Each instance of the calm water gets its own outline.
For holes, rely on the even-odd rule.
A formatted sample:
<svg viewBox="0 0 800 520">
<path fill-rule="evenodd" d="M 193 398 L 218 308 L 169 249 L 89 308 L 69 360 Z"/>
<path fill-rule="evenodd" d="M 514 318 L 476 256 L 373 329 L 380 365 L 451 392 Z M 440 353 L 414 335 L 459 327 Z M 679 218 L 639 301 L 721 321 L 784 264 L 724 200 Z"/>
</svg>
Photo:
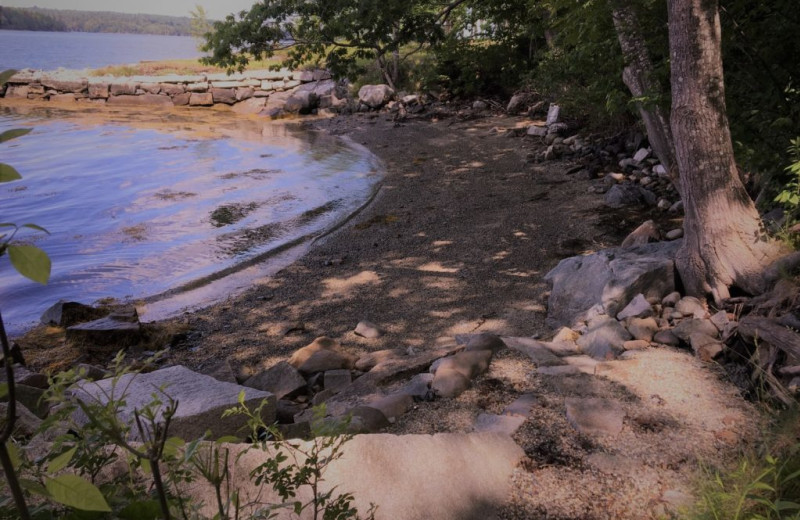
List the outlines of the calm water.
<svg viewBox="0 0 800 520">
<path fill-rule="evenodd" d="M 79 33 L 0 30 L 0 70 L 29 68 L 47 70 L 53 70 L 60 67 L 72 69 L 97 68 L 112 65 L 135 63 L 145 60 L 177 59 L 198 57 L 201 53 L 196 49 L 198 41 L 190 37 L 99 33 Z"/>
<path fill-rule="evenodd" d="M 375 158 L 362 148 L 316 133 L 305 133 L 221 112 L 111 114 L 101 111 L 74 113 L 49 109 L 15 109 L 0 107 L 0 131 L 20 127 L 34 128 L 31 134 L 0 145 L 0 161 L 16 166 L 24 180 L 0 184 L 0 222 L 34 222 L 50 230 L 51 236 L 25 232 L 24 237 L 47 251 L 53 262 L 52 280 L 45 288 L 22 278 L 11 270 L 5 257 L 0 262 L 0 307 L 11 331 L 18 332 L 31 323 L 52 303 L 62 298 L 89 302 L 106 297 L 134 299 L 156 294 L 196 281 L 260 256 L 301 236 L 316 234 L 344 218 L 371 195 L 380 170 Z"/>
</svg>

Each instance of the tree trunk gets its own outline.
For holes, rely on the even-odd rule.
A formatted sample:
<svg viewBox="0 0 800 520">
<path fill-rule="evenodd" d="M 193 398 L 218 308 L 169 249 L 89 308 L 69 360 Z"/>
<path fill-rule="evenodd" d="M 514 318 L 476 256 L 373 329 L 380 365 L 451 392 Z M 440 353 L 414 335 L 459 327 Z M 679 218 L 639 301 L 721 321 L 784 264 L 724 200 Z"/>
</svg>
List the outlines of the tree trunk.
<svg viewBox="0 0 800 520">
<path fill-rule="evenodd" d="M 673 139 L 669 121 L 669 115 L 661 103 L 664 92 L 655 77 L 653 64 L 636 14 L 628 1 L 612 0 L 612 13 L 614 25 L 626 64 L 623 74 L 623 80 L 634 98 L 648 97 L 655 100 L 650 103 L 636 102 L 637 108 L 644 123 L 649 142 L 654 152 L 667 171 L 670 179 L 680 194 L 681 190 Z"/>
<path fill-rule="evenodd" d="M 740 180 L 735 163 L 726 110 L 721 53 L 721 33 L 717 0 L 668 0 L 672 100 L 671 123 L 685 209 L 684 242 L 677 255 L 677 267 L 687 293 L 700 297 L 711 295 L 717 303 L 729 297 L 729 287 L 735 286 L 751 294 L 758 294 L 766 290 L 763 272 L 766 266 L 780 255 L 780 247 L 765 235 L 757 210 Z"/>
</svg>

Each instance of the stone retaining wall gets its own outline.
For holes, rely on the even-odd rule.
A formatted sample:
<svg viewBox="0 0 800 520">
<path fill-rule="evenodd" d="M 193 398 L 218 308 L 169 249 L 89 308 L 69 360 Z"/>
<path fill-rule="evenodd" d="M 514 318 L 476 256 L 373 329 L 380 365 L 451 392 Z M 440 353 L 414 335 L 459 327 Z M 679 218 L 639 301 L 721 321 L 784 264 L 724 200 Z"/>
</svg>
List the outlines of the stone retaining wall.
<svg viewBox="0 0 800 520">
<path fill-rule="evenodd" d="M 173 106 L 210 107 L 216 105 L 226 105 L 241 113 L 259 114 L 275 118 L 286 115 L 315 113 L 319 110 L 336 109 L 346 104 L 346 90 L 335 82 L 327 71 L 256 70 L 228 75 L 224 73 L 213 74 L 118 77 L 107 76 L 97 77 L 82 76 L 73 71 L 42 72 L 28 69 L 19 72 L 10 78 L 0 95 L 9 99 L 39 100 L 60 103 L 84 103 L 114 106 Z"/>
</svg>

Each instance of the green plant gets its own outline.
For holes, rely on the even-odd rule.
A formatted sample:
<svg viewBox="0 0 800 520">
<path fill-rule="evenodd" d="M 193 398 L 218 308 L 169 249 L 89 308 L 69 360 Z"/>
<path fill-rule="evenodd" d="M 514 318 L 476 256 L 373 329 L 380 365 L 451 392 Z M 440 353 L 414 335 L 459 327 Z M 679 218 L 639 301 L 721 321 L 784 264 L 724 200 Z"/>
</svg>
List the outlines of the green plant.
<svg viewBox="0 0 800 520">
<path fill-rule="evenodd" d="M 790 141 L 790 145 L 787 150 L 791 163 L 785 169 L 789 175 L 789 180 L 784 186 L 782 191 L 775 197 L 774 201 L 780 203 L 789 213 L 793 218 L 797 218 L 798 209 L 800 206 L 800 136 Z"/>
</svg>

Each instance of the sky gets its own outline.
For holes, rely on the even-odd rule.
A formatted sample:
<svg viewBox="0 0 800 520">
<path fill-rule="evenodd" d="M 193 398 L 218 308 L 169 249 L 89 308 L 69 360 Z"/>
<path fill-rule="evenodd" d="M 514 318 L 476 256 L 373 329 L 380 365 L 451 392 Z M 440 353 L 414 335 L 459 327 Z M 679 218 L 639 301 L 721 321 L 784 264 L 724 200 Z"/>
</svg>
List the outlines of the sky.
<svg viewBox="0 0 800 520">
<path fill-rule="evenodd" d="M 203 5 L 210 19 L 221 19 L 230 13 L 248 9 L 258 0 L 113 0 L 0 0 L 0 5 L 11 7 L 33 7 L 98 11 L 113 11 L 131 13 L 140 13 L 179 16 L 188 16 L 190 11 L 197 5 Z"/>
</svg>

